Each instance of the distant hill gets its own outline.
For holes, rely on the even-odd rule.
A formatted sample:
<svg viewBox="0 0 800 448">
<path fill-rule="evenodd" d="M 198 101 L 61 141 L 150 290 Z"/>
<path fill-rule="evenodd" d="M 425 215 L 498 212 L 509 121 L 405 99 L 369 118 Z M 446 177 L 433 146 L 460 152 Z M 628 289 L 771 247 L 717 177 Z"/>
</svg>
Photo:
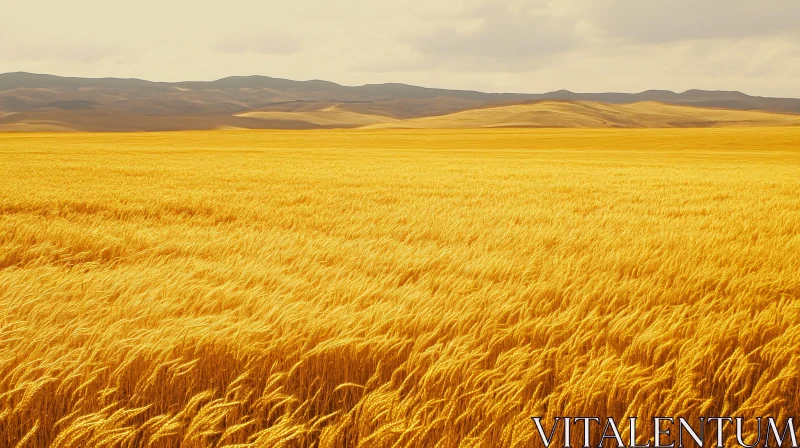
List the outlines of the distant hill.
<svg viewBox="0 0 800 448">
<path fill-rule="evenodd" d="M 238 76 L 211 81 L 157 82 L 135 79 L 107 78 L 76 78 L 18 72 L 0 74 L 0 130 L 42 129 L 98 131 L 204 129 L 224 127 L 306 129 L 371 125 L 396 125 L 394 121 L 445 115 L 483 108 L 527 103 L 545 100 L 589 102 L 623 105 L 647 101 L 686 106 L 800 114 L 800 99 L 756 97 L 737 92 L 691 90 L 681 93 L 659 90 L 636 93 L 576 93 L 565 90 L 541 94 L 496 93 L 428 88 L 395 83 L 346 86 L 321 80 L 297 81 L 261 76 Z"/>
<path fill-rule="evenodd" d="M 7 112 L 24 112 L 47 109 L 83 110 L 111 110 L 154 115 L 213 114 L 241 112 L 291 102 L 382 103 L 401 99 L 430 100 L 440 97 L 468 100 L 468 107 L 494 102 L 536 99 L 534 95 L 508 94 L 494 94 L 469 91 L 434 89 L 398 84 L 367 85 L 356 87 L 345 86 L 325 81 L 296 81 L 259 76 L 231 77 L 209 82 L 154 82 L 132 79 L 102 78 L 98 79 L 72 78 L 26 73 L 0 73 L 0 110 Z M 404 115 L 403 105 L 398 105 L 386 113 Z"/>
</svg>

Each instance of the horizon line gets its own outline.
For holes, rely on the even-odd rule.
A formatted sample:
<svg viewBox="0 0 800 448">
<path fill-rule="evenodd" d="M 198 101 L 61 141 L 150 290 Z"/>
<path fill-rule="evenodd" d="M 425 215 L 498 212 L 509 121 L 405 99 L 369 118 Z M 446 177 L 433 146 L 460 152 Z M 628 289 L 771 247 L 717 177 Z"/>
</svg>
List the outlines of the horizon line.
<svg viewBox="0 0 800 448">
<path fill-rule="evenodd" d="M 47 73 L 40 73 L 21 71 L 0 72 L 0 77 L 8 75 L 24 75 L 41 76 L 68 79 L 137 81 L 158 84 L 205 83 L 212 83 L 230 79 L 253 78 L 260 78 L 301 83 L 309 83 L 318 82 L 331 84 L 339 87 L 352 88 L 375 86 L 387 86 L 396 85 L 431 90 L 439 90 L 455 92 L 464 92 L 497 95 L 543 95 L 559 93 L 583 95 L 587 94 L 592 95 L 614 94 L 627 95 L 635 95 L 647 93 L 671 93 L 679 95 L 694 92 L 736 93 L 755 98 L 800 99 L 796 97 L 786 96 L 775 97 L 756 95 L 752 95 L 740 90 L 708 89 L 689 89 L 682 91 L 667 89 L 650 89 L 639 91 L 608 91 L 580 92 L 567 89 L 561 89 L 537 93 L 508 91 L 502 92 L 496 92 L 476 90 L 425 86 L 396 82 L 372 83 L 357 85 L 340 84 L 336 82 L 316 78 L 303 80 L 275 77 L 260 74 L 240 75 L 232 75 L 220 78 L 208 80 L 157 81 L 143 78 L 110 76 L 98 77 L 74 76 L 66 76 Z"/>
</svg>

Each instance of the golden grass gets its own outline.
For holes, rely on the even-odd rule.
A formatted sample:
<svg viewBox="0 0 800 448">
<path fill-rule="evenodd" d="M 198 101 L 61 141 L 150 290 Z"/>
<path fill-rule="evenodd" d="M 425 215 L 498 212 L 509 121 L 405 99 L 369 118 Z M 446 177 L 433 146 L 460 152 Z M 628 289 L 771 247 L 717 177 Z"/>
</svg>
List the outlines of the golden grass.
<svg viewBox="0 0 800 448">
<path fill-rule="evenodd" d="M 654 102 L 643 102 L 619 105 L 584 101 L 540 101 L 532 103 L 473 109 L 441 116 L 416 118 L 394 122 L 365 126 L 372 129 L 431 129 L 532 127 L 547 128 L 678 128 L 784 126 L 800 126 L 800 115 L 681 106 Z"/>
<path fill-rule="evenodd" d="M 800 128 L 701 130 L 187 132 L 158 134 L 5 134 L 0 142 L 0 446 L 51 447 L 280 447 L 533 446 L 538 437 L 529 416 L 777 416 L 798 415 L 800 400 Z"/>
</svg>

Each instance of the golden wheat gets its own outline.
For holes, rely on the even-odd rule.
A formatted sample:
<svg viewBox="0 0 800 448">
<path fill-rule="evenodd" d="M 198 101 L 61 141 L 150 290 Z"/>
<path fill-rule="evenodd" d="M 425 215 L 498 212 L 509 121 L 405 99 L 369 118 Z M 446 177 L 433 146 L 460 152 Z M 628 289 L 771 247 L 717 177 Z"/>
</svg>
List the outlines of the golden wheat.
<svg viewBox="0 0 800 448">
<path fill-rule="evenodd" d="M 279 447 L 534 446 L 539 438 L 529 416 L 624 416 L 798 415 L 800 401 L 800 128 L 715 130 L 194 132 L 157 134 L 4 134 L 0 143 L 0 447 Z"/>
</svg>

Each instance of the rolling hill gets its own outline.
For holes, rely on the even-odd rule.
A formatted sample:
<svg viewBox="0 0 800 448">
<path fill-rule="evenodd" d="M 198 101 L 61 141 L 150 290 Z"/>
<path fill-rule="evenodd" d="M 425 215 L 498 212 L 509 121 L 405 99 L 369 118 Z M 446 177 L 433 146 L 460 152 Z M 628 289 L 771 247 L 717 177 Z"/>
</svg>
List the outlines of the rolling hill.
<svg viewBox="0 0 800 448">
<path fill-rule="evenodd" d="M 539 101 L 533 103 L 481 108 L 439 116 L 418 118 L 366 126 L 372 129 L 404 128 L 408 129 L 487 128 L 511 127 L 568 128 L 658 128 L 683 127 L 764 126 L 800 126 L 800 115 L 681 106 L 649 101 L 623 105 L 581 101 Z"/>
<path fill-rule="evenodd" d="M 155 131 L 233 129 L 281 129 L 296 130 L 346 128 L 385 129 L 528 128 L 628 128 L 796 126 L 800 125 L 800 115 L 673 105 L 655 102 L 644 102 L 629 104 L 614 104 L 580 101 L 546 101 L 475 108 L 455 113 L 417 118 L 399 119 L 356 107 L 359 112 L 350 109 L 350 105 L 329 103 L 294 104 L 256 110 L 235 114 L 160 116 L 114 111 L 80 110 L 52 110 L 12 113 L 0 116 L 0 131 L 59 132 Z"/>
</svg>

